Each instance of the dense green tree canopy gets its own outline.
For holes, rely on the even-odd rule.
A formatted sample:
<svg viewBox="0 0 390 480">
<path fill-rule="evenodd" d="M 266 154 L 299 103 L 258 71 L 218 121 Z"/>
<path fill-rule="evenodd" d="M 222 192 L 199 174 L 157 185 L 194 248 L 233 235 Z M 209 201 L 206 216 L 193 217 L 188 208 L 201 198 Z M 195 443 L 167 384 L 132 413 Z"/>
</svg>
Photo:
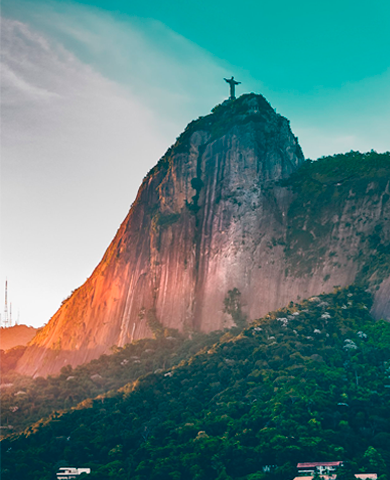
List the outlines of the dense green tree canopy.
<svg viewBox="0 0 390 480">
<path fill-rule="evenodd" d="M 87 466 L 93 469 L 89 479 L 132 479 L 139 480 L 186 479 L 209 480 L 220 479 L 265 480 L 294 478 L 298 461 L 347 460 L 357 469 L 387 475 L 390 463 L 390 341 L 390 325 L 383 321 L 375 321 L 370 317 L 371 297 L 363 288 L 355 286 L 311 299 L 270 314 L 246 327 L 239 333 L 230 332 L 215 334 L 202 344 L 188 341 L 185 348 L 200 347 L 179 363 L 162 365 L 162 370 L 154 369 L 118 389 L 87 399 L 68 411 L 54 412 L 48 417 L 28 427 L 23 433 L 6 438 L 2 443 L 3 453 L 2 478 L 50 479 L 56 462 L 63 460 L 74 466 Z M 115 371 L 124 359 L 126 348 L 114 354 L 116 367 L 105 358 L 75 370 L 89 369 L 103 362 Z M 151 342 L 172 343 L 170 356 L 183 351 L 184 340 L 169 340 L 165 337 Z M 62 395 L 63 381 L 58 380 L 56 395 Z M 68 371 L 55 378 L 70 377 L 73 373 Z M 340 471 L 340 477 L 349 473 Z"/>
</svg>

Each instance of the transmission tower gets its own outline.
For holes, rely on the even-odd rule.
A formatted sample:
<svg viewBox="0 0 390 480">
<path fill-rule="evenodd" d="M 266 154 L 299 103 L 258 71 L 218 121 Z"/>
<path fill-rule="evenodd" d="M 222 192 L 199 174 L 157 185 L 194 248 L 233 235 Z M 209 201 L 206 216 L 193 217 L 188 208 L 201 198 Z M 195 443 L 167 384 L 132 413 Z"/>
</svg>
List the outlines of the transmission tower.
<svg viewBox="0 0 390 480">
<path fill-rule="evenodd" d="M 8 315 L 8 309 L 7 292 L 8 288 L 7 281 L 6 279 L 5 286 L 5 301 L 3 319 L 3 325 L 4 327 L 8 327 L 9 320 Z"/>
</svg>

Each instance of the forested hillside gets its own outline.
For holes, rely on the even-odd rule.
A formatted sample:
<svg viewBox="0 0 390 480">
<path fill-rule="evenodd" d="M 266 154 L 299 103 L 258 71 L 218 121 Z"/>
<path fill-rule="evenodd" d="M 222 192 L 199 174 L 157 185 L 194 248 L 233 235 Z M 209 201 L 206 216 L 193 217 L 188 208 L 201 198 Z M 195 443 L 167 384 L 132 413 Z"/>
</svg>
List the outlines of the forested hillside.
<svg viewBox="0 0 390 480">
<path fill-rule="evenodd" d="M 58 412 L 28 428 L 24 433 L 10 437 L 2 442 L 2 479 L 51 479 L 57 462 L 77 466 L 87 466 L 93 470 L 88 479 L 183 480 L 239 479 L 243 480 L 290 479 L 295 475 L 295 465 L 298 461 L 339 460 L 350 461 L 355 469 L 387 474 L 390 463 L 390 325 L 382 320 L 374 321 L 370 315 L 371 297 L 364 289 L 354 286 L 328 295 L 322 295 L 287 307 L 258 320 L 237 334 L 229 332 L 178 365 L 144 375 L 115 391 L 85 400 L 68 412 Z M 264 473 L 264 466 L 273 465 L 270 472 Z M 71 376 L 71 371 L 61 374 Z"/>
<path fill-rule="evenodd" d="M 2 352 L 1 363 L 2 380 L 1 389 L 2 406 L 1 413 L 2 437 L 21 431 L 52 412 L 71 408 L 86 399 L 115 390 L 145 374 L 169 368 L 194 354 L 205 346 L 214 344 L 223 334 L 220 330 L 207 335 L 201 333 L 194 335 L 191 339 L 187 339 L 173 330 L 166 329 L 160 332 L 156 339 L 143 339 L 127 345 L 123 348 L 113 346 L 111 355 L 103 355 L 98 359 L 72 369 L 69 365 L 62 368 L 60 375 L 34 378 L 18 374 L 12 370 L 25 347 L 15 347 L 6 353 Z"/>
</svg>

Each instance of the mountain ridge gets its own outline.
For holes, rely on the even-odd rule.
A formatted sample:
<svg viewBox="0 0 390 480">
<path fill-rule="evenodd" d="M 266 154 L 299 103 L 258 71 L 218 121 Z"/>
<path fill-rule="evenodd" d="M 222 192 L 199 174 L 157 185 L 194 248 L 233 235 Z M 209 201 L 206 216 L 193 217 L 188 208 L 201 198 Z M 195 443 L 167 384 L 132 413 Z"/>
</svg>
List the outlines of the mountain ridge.
<svg viewBox="0 0 390 480">
<path fill-rule="evenodd" d="M 313 215 L 322 214 L 322 222 L 315 222 L 315 232 L 307 231 L 304 215 L 299 228 L 295 228 L 295 220 L 292 209 L 301 196 L 292 185 L 282 183 L 304 163 L 304 157 L 287 119 L 277 114 L 262 96 L 251 94 L 216 107 L 210 115 L 191 122 L 175 143 L 145 177 L 129 213 L 96 269 L 83 286 L 76 290 L 33 341 L 18 364 L 18 371 L 30 375 L 45 375 L 58 372 L 63 365 L 76 365 L 108 352 L 112 344 L 122 346 L 136 339 L 156 335 L 164 328 L 175 328 L 187 334 L 197 330 L 206 332 L 232 326 L 238 318 L 254 319 L 291 301 L 332 289 L 334 285 L 346 286 L 354 282 L 360 270 L 357 258 L 361 241 L 350 242 L 355 230 L 365 235 L 381 225 L 380 240 L 388 241 L 389 229 L 384 220 L 389 217 L 389 204 L 384 201 L 390 185 L 374 181 L 374 189 L 367 182 L 359 195 L 343 196 L 344 219 L 337 232 L 321 227 L 333 221 L 329 211 L 313 211 Z M 356 199 L 370 221 L 364 229 L 347 208 Z M 378 289 L 384 289 L 377 310 L 378 315 L 390 315 L 385 274 Z M 319 240 L 324 250 L 305 272 L 299 271 L 303 256 L 317 256 L 315 245 Z M 338 257 L 338 262 L 325 258 L 328 243 Z M 384 156 L 384 162 L 389 170 L 388 157 Z M 351 232 L 348 238 L 344 234 L 349 228 Z M 348 250 L 352 244 L 352 257 Z M 352 224 L 346 220 L 354 218 Z"/>
<path fill-rule="evenodd" d="M 24 346 L 28 344 L 36 334 L 38 329 L 34 327 L 20 324 L 21 325 L 15 325 L 11 327 L 1 327 L 0 332 L 0 349 L 4 350 L 8 350 L 17 346 Z"/>
</svg>

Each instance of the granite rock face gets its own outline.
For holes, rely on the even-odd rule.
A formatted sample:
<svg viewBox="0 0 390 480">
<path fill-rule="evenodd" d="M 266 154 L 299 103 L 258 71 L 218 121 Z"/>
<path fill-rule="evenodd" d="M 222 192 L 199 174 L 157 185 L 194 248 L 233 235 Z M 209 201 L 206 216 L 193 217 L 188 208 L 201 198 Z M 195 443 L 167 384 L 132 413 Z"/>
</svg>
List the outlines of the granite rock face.
<svg viewBox="0 0 390 480">
<path fill-rule="evenodd" d="M 282 185 L 280 181 L 289 177 L 305 161 L 297 140 L 290 129 L 288 120 L 277 114 L 262 96 L 251 94 L 216 107 L 213 113 L 190 124 L 174 145 L 144 179 L 134 203 L 102 260 L 88 280 L 67 300 L 30 345 L 19 363 L 18 372 L 31 375 L 45 375 L 55 373 L 68 364 L 77 365 L 109 352 L 112 345 L 122 346 L 134 340 L 153 335 L 155 328 L 167 327 L 190 333 L 196 330 L 209 331 L 234 325 L 233 317 L 226 306 L 226 299 L 236 291 L 240 311 L 248 320 L 257 318 L 292 301 L 331 290 L 334 285 L 344 286 L 354 282 L 358 268 L 350 254 L 340 243 L 342 235 L 328 247 L 338 252 L 344 268 L 337 268 L 325 261 L 315 267 L 309 275 L 294 275 L 286 253 L 285 242 L 290 221 L 288 213 L 294 195 L 290 188 Z M 378 308 L 390 314 L 388 291 L 383 293 Z M 378 220 L 385 214 L 377 210 Z"/>
</svg>

